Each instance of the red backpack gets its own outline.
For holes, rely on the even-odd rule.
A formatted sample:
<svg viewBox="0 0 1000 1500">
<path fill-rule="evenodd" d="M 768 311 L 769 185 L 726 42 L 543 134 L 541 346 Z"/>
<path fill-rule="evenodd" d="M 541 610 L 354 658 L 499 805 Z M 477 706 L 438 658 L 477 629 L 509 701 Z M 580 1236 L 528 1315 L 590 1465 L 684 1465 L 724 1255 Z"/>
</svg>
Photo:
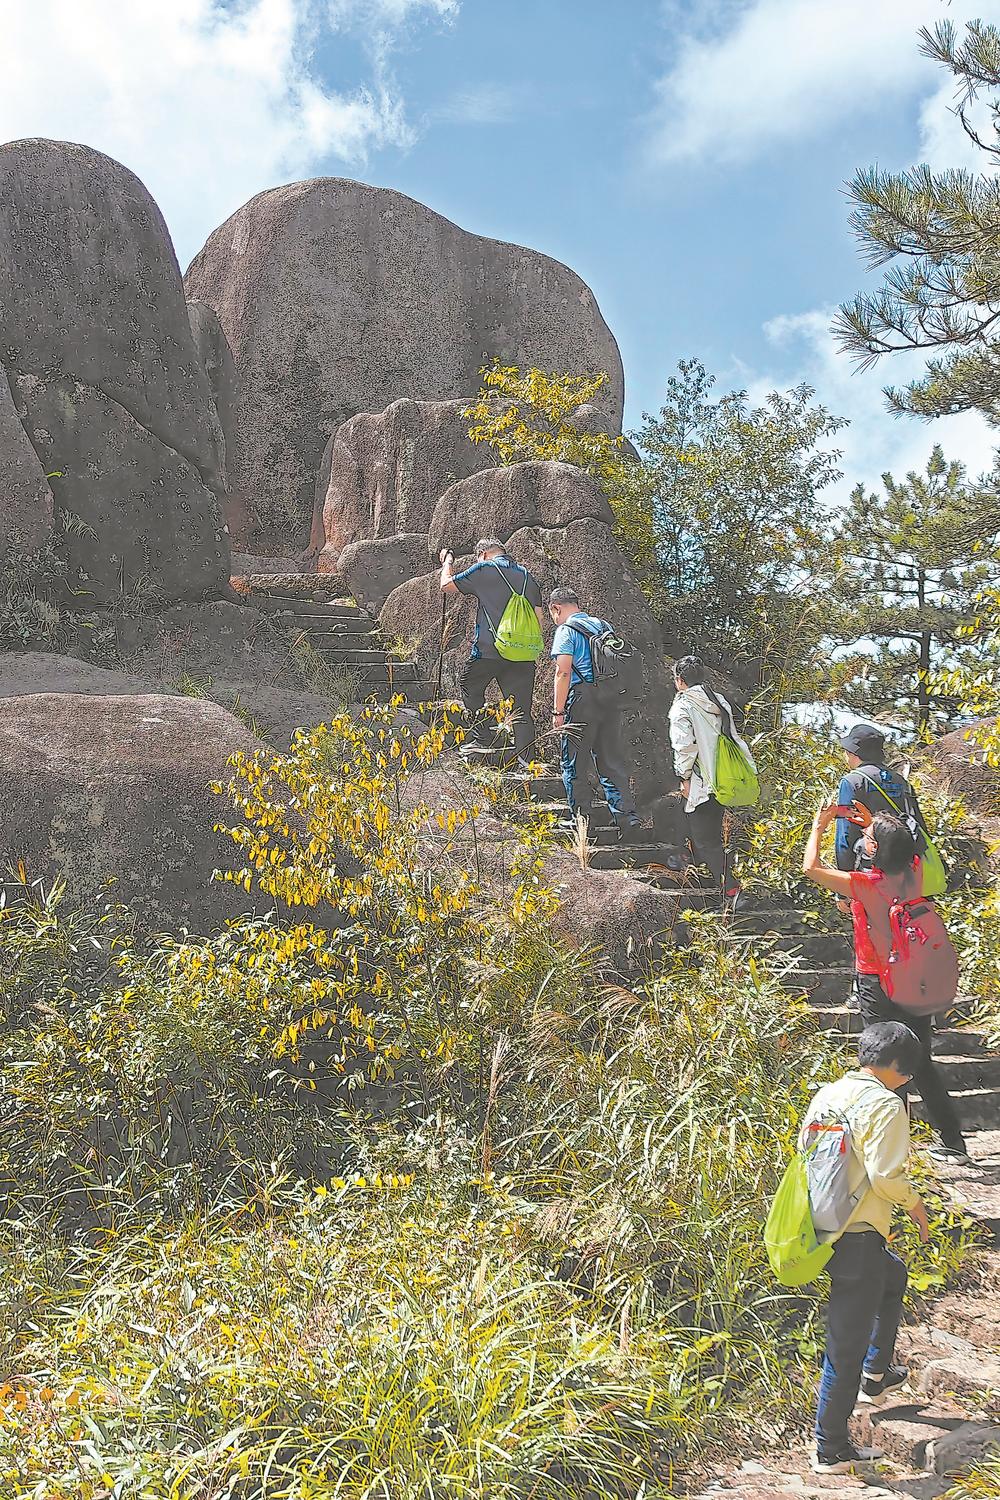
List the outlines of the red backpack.
<svg viewBox="0 0 1000 1500">
<path fill-rule="evenodd" d="M 856 885 L 852 884 L 853 898 L 863 906 L 881 963 L 887 940 L 888 954 L 879 976 L 886 994 L 894 1004 L 916 1016 L 930 1015 L 946 1011 L 953 1003 L 958 990 L 959 968 L 958 955 L 947 933 L 941 915 L 932 901 L 919 896 L 908 898 L 890 888 L 892 883 L 878 871 L 858 876 Z"/>
<path fill-rule="evenodd" d="M 946 1011 L 956 999 L 959 977 L 959 959 L 939 912 L 932 902 L 921 898 L 905 901 L 896 896 L 890 903 L 889 914 L 891 945 L 887 969 L 882 977 L 887 996 L 900 1008 L 920 1017 Z"/>
</svg>

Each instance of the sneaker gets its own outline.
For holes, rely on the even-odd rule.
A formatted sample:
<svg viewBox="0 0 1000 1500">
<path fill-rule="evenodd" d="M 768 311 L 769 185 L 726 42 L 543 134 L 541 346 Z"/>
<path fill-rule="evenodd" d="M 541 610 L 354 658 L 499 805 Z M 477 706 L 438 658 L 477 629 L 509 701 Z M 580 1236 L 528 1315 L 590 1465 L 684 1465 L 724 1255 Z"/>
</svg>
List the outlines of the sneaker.
<svg viewBox="0 0 1000 1500">
<path fill-rule="evenodd" d="M 879 1405 L 892 1390 L 897 1389 L 907 1383 L 909 1372 L 905 1367 L 890 1366 L 884 1374 L 874 1375 L 863 1374 L 858 1399 L 861 1404 Z"/>
<path fill-rule="evenodd" d="M 833 1474 L 850 1472 L 856 1464 L 870 1463 L 884 1456 L 879 1449 L 867 1447 L 858 1447 L 849 1443 L 838 1455 L 827 1458 L 816 1451 L 810 1455 L 810 1467 L 816 1474 Z"/>
<path fill-rule="evenodd" d="M 964 1141 L 949 1144 L 943 1142 L 930 1146 L 929 1153 L 932 1159 L 943 1161 L 957 1162 L 969 1164 L 973 1160 L 969 1154 Z"/>
<path fill-rule="evenodd" d="M 473 756 L 490 755 L 494 753 L 494 747 L 488 747 L 473 741 L 465 740 L 458 748 L 458 753 L 462 756 Z"/>
</svg>

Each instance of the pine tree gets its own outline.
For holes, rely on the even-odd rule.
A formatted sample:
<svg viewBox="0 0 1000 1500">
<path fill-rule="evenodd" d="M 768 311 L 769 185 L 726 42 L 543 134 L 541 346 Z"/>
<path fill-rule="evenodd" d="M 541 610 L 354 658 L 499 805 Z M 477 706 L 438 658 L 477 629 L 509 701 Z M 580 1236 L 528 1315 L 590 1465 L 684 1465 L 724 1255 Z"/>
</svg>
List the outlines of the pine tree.
<svg viewBox="0 0 1000 1500">
<path fill-rule="evenodd" d="M 970 483 L 962 463 L 946 461 L 941 446 L 935 446 L 923 473 L 910 472 L 902 483 L 884 473 L 882 492 L 868 493 L 861 484 L 855 489 L 837 541 L 845 565 L 838 586 L 835 633 L 842 644 L 864 643 L 861 650 L 836 662 L 834 672 L 839 699 L 862 714 L 893 718 L 924 733 L 949 728 L 958 705 L 936 686 L 937 675 L 955 669 L 969 649 L 962 641 L 961 626 L 975 611 L 977 594 L 1000 577 L 993 555 L 997 529 L 997 496 L 992 486 Z"/>
<path fill-rule="evenodd" d="M 930 418 L 975 408 L 1000 424 L 1000 175 L 1000 28 L 977 21 L 969 23 L 961 43 L 953 22 L 946 21 L 920 31 L 921 53 L 949 68 L 958 82 L 957 116 L 967 134 L 983 152 L 983 174 L 954 169 L 935 173 L 926 164 L 898 174 L 874 168 L 858 171 L 849 191 L 854 204 L 852 223 L 870 266 L 890 266 L 879 289 L 842 307 L 833 327 L 843 346 L 865 368 L 894 351 L 924 349 L 941 351 L 929 357 L 924 378 L 885 392 L 891 409 Z"/>
</svg>

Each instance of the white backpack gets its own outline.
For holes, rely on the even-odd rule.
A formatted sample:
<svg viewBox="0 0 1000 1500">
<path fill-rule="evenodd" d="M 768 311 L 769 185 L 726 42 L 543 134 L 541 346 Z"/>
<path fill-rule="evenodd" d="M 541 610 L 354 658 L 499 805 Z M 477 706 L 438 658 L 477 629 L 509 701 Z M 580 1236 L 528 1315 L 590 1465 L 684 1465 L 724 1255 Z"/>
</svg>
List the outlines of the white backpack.
<svg viewBox="0 0 1000 1500">
<path fill-rule="evenodd" d="M 816 1233 L 838 1234 L 842 1232 L 869 1186 L 867 1176 L 863 1177 L 860 1186 L 852 1193 L 850 1187 L 850 1169 L 853 1150 L 850 1122 L 841 1110 L 824 1100 L 825 1089 L 819 1091 L 810 1106 L 800 1137 L 800 1149 L 805 1158 L 811 1216 Z"/>
</svg>

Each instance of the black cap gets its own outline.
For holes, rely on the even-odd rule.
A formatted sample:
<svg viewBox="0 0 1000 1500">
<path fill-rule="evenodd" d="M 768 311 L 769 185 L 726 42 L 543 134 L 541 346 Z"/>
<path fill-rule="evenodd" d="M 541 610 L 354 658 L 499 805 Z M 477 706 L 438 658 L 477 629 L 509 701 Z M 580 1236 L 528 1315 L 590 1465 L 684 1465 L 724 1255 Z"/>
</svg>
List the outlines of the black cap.
<svg viewBox="0 0 1000 1500">
<path fill-rule="evenodd" d="M 840 738 L 840 744 L 845 751 L 858 755 L 863 759 L 879 759 L 884 751 L 885 734 L 873 724 L 859 723 Z"/>
</svg>

